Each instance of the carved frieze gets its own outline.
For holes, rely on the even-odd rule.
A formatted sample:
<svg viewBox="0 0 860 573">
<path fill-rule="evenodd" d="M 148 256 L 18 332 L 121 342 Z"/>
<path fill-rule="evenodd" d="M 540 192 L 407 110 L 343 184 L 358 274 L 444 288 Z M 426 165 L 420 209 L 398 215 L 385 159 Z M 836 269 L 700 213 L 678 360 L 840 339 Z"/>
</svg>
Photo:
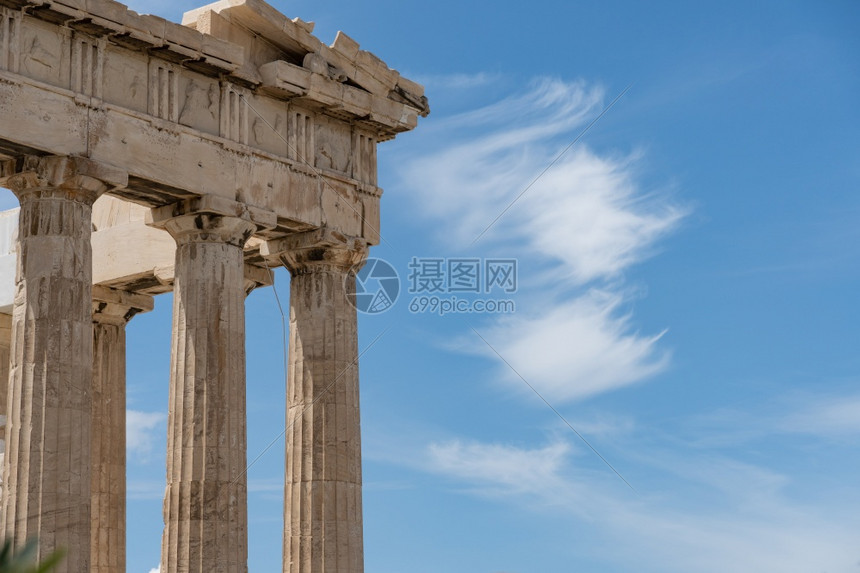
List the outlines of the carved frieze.
<svg viewBox="0 0 860 573">
<path fill-rule="evenodd" d="M 180 78 L 180 94 L 179 123 L 203 132 L 219 136 L 220 124 L 220 108 L 221 90 L 217 82 L 209 78 L 184 73 Z"/>
<path fill-rule="evenodd" d="M 18 72 L 20 45 L 20 33 L 21 13 L 0 7 L 0 69 L 4 69 L 16 73 Z"/>
<path fill-rule="evenodd" d="M 251 96 L 247 101 L 248 105 L 250 128 L 249 145 L 279 156 L 288 156 L 287 142 L 288 132 L 287 120 L 289 112 L 289 103 L 281 102 L 264 97 Z"/>
<path fill-rule="evenodd" d="M 179 118 L 179 73 L 175 66 L 164 61 L 152 58 L 149 64 L 148 93 L 148 114 L 170 122 L 177 122 Z"/>
<path fill-rule="evenodd" d="M 62 88 L 69 88 L 69 68 L 70 64 L 69 49 L 71 30 L 59 27 L 31 18 L 26 18 L 20 23 L 19 64 L 19 72 L 33 79 Z"/>
<path fill-rule="evenodd" d="M 259 0 L 227 0 L 205 7 L 183 27 L 152 16 L 142 16 L 111 0 L 83 3 L 76 0 L 61 0 L 38 4 L 33 0 L 0 0 L 0 154 L 45 153 L 89 156 L 128 169 L 132 183 L 118 195 L 141 204 L 156 205 L 204 193 L 266 206 L 278 213 L 278 232 L 304 230 L 323 223 L 344 232 L 363 236 L 371 243 L 378 241 L 379 197 L 376 174 L 376 146 L 413 126 L 428 111 L 421 86 L 410 82 L 341 33 L 331 47 L 323 45 L 306 25 L 287 19 L 277 30 L 263 21 L 281 18 Z"/>
<path fill-rule="evenodd" d="M 314 118 L 313 114 L 298 108 L 294 108 L 289 115 L 288 137 L 289 157 L 304 166 L 310 168 L 314 166 L 315 151 L 314 142 Z"/>
<path fill-rule="evenodd" d="M 319 169 L 337 172 L 346 175 L 350 175 L 352 155 L 350 125 L 343 122 L 338 122 L 325 117 L 320 117 L 316 125 L 314 134 L 316 151 L 315 160 L 315 166 Z"/>
<path fill-rule="evenodd" d="M 354 128 L 352 140 L 352 171 L 351 176 L 355 179 L 364 183 L 373 185 L 377 184 L 376 174 L 377 170 L 376 153 L 376 148 L 377 142 L 375 137 L 370 133 Z"/>
<path fill-rule="evenodd" d="M 105 46 L 104 40 L 95 39 L 85 35 L 75 34 L 71 40 L 71 90 L 85 96 L 101 99 L 103 95 L 104 50 Z"/>
<path fill-rule="evenodd" d="M 248 91 L 234 84 L 224 81 L 221 86 L 221 101 L 220 136 L 242 144 L 248 144 L 248 126 L 249 108 L 243 100 L 244 96 L 248 95 Z"/>
<path fill-rule="evenodd" d="M 149 59 L 145 54 L 134 52 L 109 45 L 104 49 L 104 68 L 103 97 L 106 102 L 141 113 L 149 113 Z"/>
</svg>

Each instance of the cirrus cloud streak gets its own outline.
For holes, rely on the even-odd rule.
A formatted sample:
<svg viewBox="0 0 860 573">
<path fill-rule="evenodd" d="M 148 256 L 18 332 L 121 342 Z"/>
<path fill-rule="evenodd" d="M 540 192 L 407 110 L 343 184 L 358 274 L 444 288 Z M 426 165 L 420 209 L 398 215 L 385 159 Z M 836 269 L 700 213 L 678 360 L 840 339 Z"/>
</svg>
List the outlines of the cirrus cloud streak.
<svg viewBox="0 0 860 573">
<path fill-rule="evenodd" d="M 425 131 L 425 144 L 398 161 L 404 187 L 409 187 L 424 216 L 438 225 L 440 242 L 448 249 L 475 256 L 474 250 L 519 259 L 520 286 L 515 317 L 489 319 L 479 328 L 499 353 L 538 389 L 556 400 L 575 400 L 623 387 L 656 375 L 668 366 L 670 353 L 657 345 L 664 333 L 639 334 L 630 311 L 623 311 L 633 300 L 635 290 L 625 286 L 625 271 L 654 254 L 656 244 L 676 228 L 687 212 L 665 193 L 643 190 L 637 178 L 643 154 L 599 154 L 580 143 L 568 152 L 529 188 L 530 184 L 601 109 L 605 96 L 603 88 L 547 78 L 536 80 L 528 90 L 481 108 L 442 119 Z M 467 352 L 492 355 L 481 342 L 457 343 Z M 493 225 L 492 221 L 528 187 L 528 191 Z M 501 379 L 516 380 L 516 376 L 500 364 Z M 480 242 L 472 242 L 490 225 Z"/>
</svg>

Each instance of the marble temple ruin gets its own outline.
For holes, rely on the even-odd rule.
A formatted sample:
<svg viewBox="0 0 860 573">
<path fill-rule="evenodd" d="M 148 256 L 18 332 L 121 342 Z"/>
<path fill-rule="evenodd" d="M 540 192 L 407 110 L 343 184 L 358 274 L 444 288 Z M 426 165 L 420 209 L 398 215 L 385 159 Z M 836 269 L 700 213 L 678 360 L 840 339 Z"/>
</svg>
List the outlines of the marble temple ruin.
<svg viewBox="0 0 860 573">
<path fill-rule="evenodd" d="M 362 496 L 356 311 L 346 299 L 355 282 L 350 272 L 379 240 L 381 190 L 377 182 L 377 145 L 413 128 L 430 111 L 421 86 L 405 78 L 342 32 L 328 46 L 312 35 L 314 24 L 286 17 L 261 0 L 223 0 L 184 14 L 182 25 L 135 12 L 112 0 L 0 0 L 0 186 L 14 191 L 21 208 L 0 215 L 0 374 L 9 380 L 0 393 L 0 407 L 6 415 L 0 436 L 5 442 L 0 530 L 19 544 L 36 536 L 42 557 L 61 547 L 69 550 L 59 572 L 125 572 L 125 327 L 135 314 L 152 310 L 155 295 L 172 291 L 174 299 L 168 406 L 167 479 L 161 561 L 161 573 L 246 572 L 248 554 L 246 460 L 245 297 L 256 287 L 273 283 L 270 268 L 285 266 L 291 274 L 283 557 L 284 573 L 363 572 Z"/>
</svg>

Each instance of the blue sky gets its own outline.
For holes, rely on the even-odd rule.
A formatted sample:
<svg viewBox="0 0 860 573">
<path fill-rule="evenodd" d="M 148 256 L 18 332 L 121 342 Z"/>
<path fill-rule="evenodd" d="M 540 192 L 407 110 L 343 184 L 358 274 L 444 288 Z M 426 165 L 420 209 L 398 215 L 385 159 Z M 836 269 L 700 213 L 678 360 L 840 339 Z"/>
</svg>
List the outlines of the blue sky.
<svg viewBox="0 0 860 573">
<path fill-rule="evenodd" d="M 528 2 L 273 2 L 286 15 L 316 22 L 315 34 L 329 43 L 340 28 L 406 76 L 425 84 L 433 112 L 415 131 L 379 147 L 384 242 L 371 253 L 388 261 L 406 278 L 411 257 L 516 258 L 519 264 L 514 314 L 411 314 L 407 292 L 389 312 L 360 318 L 361 367 L 366 571 L 376 573 L 757 572 L 860 573 L 860 461 L 860 326 L 860 156 L 860 5 L 853 2 L 592 3 Z M 136 317 L 129 326 L 129 573 L 147 573 L 159 563 L 171 301 L 162 295 L 154 312 Z M 250 571 L 280 571 L 282 529 L 284 389 L 281 323 L 272 289 L 259 289 L 247 300 L 249 461 L 262 454 L 249 470 Z M 480 238 L 473 241 L 619 93 L 631 89 Z M 629 488 L 531 391 L 520 376 L 542 394 L 636 489 Z M 132 8 L 177 20 L 194 2 L 131 2 Z M 289 299 L 288 275 L 279 270 L 276 287 L 283 302 Z"/>
</svg>

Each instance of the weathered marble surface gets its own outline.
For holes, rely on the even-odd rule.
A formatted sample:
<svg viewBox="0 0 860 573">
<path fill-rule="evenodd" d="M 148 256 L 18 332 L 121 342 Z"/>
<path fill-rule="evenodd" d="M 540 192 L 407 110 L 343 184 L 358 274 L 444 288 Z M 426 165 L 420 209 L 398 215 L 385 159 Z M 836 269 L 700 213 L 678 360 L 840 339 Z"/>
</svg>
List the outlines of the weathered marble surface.
<svg viewBox="0 0 860 573">
<path fill-rule="evenodd" d="M 273 211 L 279 216 L 277 232 L 305 231 L 323 226 L 378 243 L 380 189 L 376 180 L 376 144 L 416 127 L 418 117 L 430 111 L 421 86 L 401 76 L 341 32 L 330 47 L 311 35 L 312 24 L 286 18 L 261 0 L 225 0 L 187 13 L 182 27 L 153 16 L 141 16 L 110 0 L 31 2 L 27 0 L 3 0 L 0 8 L 0 159 L 23 151 L 86 156 L 127 170 L 130 183 L 116 194 L 147 206 L 164 205 L 205 192 Z M 9 4 L 25 7 L 24 11 L 3 7 Z"/>
<path fill-rule="evenodd" d="M 12 317 L 10 314 L 0 313 L 0 464 L 2 464 L 5 456 L 6 423 L 7 399 L 10 360 L 10 351 L 12 332 Z M 2 477 L 0 477 L 0 488 L 2 488 Z"/>
<path fill-rule="evenodd" d="M 112 0 L 0 0 L 0 185 L 12 188 L 21 200 L 21 211 L 0 217 L 0 314 L 0 359 L 0 404 L 7 417 L 0 530 L 19 541 L 38 534 L 43 555 L 59 545 L 71 549 L 62 571 L 116 573 L 124 571 L 124 383 L 125 323 L 134 313 L 152 308 L 150 296 L 174 290 L 174 316 L 162 572 L 247 571 L 244 295 L 274 280 L 267 266 L 287 265 L 292 274 L 291 326 L 284 571 L 362 573 L 363 565 L 356 313 L 345 297 L 353 285 L 349 271 L 379 239 L 381 189 L 377 180 L 377 145 L 413 128 L 429 110 L 423 87 L 405 78 L 341 32 L 330 46 L 313 36 L 313 23 L 288 18 L 261 0 L 223 0 L 186 13 L 182 25 L 134 12 Z"/>
<path fill-rule="evenodd" d="M 358 360 L 357 312 L 347 297 L 355 291 L 355 270 L 363 264 L 367 255 L 367 244 L 331 232 L 313 231 L 266 244 L 266 252 L 279 258 L 291 272 L 287 416 L 284 555 L 284 573 L 362 573 L 364 569 L 363 554 L 361 453 Z"/>
<path fill-rule="evenodd" d="M 154 309 L 152 297 L 96 286 L 93 290 L 92 314 L 93 326 L 92 436 L 91 449 L 92 470 L 91 493 L 91 573 L 113 573 L 126 571 L 126 324 L 134 315 Z"/>
<path fill-rule="evenodd" d="M 252 234 L 274 224 L 274 215 L 244 212 L 242 217 L 230 214 L 232 205 L 219 205 L 222 209 L 192 201 L 179 207 L 156 210 L 152 215 L 152 224 L 164 227 L 177 242 L 174 287 L 173 339 L 168 414 L 167 485 L 164 505 L 165 529 L 163 534 L 161 571 L 167 573 L 193 571 L 247 571 L 247 509 L 245 380 L 244 245 Z"/>
<path fill-rule="evenodd" d="M 21 541 L 34 536 L 40 538 L 39 553 L 43 556 L 60 547 L 73 548 L 58 571 L 78 572 L 90 570 L 91 393 L 93 359 L 91 227 L 91 209 L 96 197 L 113 187 L 125 184 L 125 173 L 82 158 L 51 157 L 27 159 L 18 173 L 13 174 L 0 182 L 17 194 L 21 204 L 18 245 L 18 268 L 12 326 L 11 369 L 9 378 L 7 452 L 4 462 L 3 535 Z"/>
</svg>

